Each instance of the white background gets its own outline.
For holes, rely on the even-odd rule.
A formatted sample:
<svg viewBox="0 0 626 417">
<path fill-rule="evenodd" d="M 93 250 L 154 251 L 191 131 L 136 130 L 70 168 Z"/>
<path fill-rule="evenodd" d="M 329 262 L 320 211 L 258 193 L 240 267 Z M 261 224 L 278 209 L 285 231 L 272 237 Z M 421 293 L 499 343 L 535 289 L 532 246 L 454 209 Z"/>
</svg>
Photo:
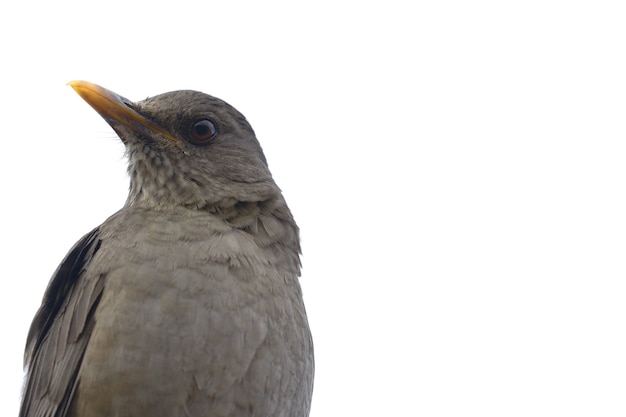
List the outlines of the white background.
<svg viewBox="0 0 626 417">
<path fill-rule="evenodd" d="M 52 272 L 74 242 L 124 204 L 127 187 L 123 146 L 103 120 L 65 82 L 85 78 L 135 100 L 175 89 L 197 89 L 227 100 L 245 114 L 256 130 L 273 173 L 302 229 L 304 271 L 302 281 L 316 346 L 317 372 L 311 416 L 622 416 L 626 414 L 626 162 L 626 14 L 620 1 L 497 1 L 133 2 L 129 1 L 83 2 L 37 0 L 29 2 L 5 1 L 0 7 L 1 70 L 2 290 L 1 414 L 18 415 L 22 353 L 27 330 Z"/>
</svg>

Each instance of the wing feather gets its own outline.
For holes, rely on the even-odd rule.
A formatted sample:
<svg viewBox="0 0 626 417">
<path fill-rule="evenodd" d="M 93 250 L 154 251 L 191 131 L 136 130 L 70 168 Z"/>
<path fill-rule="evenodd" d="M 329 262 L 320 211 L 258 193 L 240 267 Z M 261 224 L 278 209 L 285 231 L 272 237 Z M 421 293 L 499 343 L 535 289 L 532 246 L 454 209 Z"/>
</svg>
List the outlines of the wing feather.
<svg viewBox="0 0 626 417">
<path fill-rule="evenodd" d="M 87 267 L 100 246 L 99 229 L 96 228 L 85 236 L 73 247 L 57 269 L 47 288 L 40 308 L 34 318 L 28 335 L 24 359 L 26 372 L 20 417 L 67 417 L 70 403 L 77 384 L 77 377 L 85 350 L 94 325 L 93 315 L 101 296 L 104 285 L 104 276 L 90 276 L 86 272 Z"/>
</svg>

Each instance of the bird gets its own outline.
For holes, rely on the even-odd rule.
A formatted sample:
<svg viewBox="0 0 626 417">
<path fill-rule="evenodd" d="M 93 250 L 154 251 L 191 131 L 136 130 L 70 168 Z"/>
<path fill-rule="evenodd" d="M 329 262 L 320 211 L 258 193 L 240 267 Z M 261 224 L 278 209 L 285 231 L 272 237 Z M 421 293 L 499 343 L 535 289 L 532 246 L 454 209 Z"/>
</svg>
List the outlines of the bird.
<svg viewBox="0 0 626 417">
<path fill-rule="evenodd" d="M 52 276 L 28 333 L 24 358 L 25 375 L 19 417 L 242 417 L 247 416 L 306 417 L 310 411 L 314 374 L 313 343 L 302 295 L 299 229 L 281 191 L 273 179 L 259 141 L 245 116 L 221 99 L 193 90 L 172 91 L 135 102 L 88 81 L 73 81 L 68 83 L 112 128 L 124 144 L 130 182 L 128 198 L 121 209 L 79 240 L 70 250 Z"/>
</svg>

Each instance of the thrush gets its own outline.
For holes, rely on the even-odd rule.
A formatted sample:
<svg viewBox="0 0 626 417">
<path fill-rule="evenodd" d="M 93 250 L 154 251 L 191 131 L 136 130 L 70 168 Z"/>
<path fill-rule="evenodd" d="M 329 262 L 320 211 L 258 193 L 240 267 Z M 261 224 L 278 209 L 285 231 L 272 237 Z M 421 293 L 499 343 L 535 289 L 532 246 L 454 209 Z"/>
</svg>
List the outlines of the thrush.
<svg viewBox="0 0 626 417">
<path fill-rule="evenodd" d="M 124 207 L 78 241 L 54 273 L 30 328 L 25 351 L 25 378 L 20 417 L 157 417 L 308 416 L 310 407 L 314 372 L 313 347 L 300 287 L 299 230 L 278 186 L 273 180 L 260 145 L 244 116 L 226 102 L 196 91 L 174 91 L 135 103 L 106 89 L 82 80 L 69 83 L 110 125 L 125 144 L 130 182 L 129 195 Z"/>
</svg>

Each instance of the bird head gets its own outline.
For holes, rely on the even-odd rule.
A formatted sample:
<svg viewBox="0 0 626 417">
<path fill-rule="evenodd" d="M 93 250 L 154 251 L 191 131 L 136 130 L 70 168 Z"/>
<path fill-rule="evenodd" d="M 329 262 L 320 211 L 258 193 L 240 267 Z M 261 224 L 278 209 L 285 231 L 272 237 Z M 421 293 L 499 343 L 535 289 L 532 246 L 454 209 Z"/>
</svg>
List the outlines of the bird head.
<svg viewBox="0 0 626 417">
<path fill-rule="evenodd" d="M 279 189 L 272 178 L 260 145 L 250 125 L 242 114 L 224 101 L 200 92 L 187 90 L 164 93 L 135 103 L 100 86 L 84 81 L 73 81 L 68 84 L 103 117 L 125 144 L 129 163 L 128 169 L 131 181 L 127 205 L 146 205 L 157 209 L 175 206 L 216 211 L 227 210 L 238 204 L 255 203 L 282 199 Z"/>
</svg>

